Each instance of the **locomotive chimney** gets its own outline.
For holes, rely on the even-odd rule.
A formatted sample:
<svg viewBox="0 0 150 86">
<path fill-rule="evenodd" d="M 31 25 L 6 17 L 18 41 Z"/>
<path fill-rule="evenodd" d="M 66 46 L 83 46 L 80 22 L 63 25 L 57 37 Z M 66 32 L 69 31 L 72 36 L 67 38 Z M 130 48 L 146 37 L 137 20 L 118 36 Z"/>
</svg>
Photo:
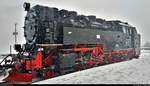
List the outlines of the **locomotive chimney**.
<svg viewBox="0 0 150 86">
<path fill-rule="evenodd" d="M 30 9 L 30 3 L 25 2 L 23 6 L 25 10 L 25 11 L 29 11 Z"/>
</svg>

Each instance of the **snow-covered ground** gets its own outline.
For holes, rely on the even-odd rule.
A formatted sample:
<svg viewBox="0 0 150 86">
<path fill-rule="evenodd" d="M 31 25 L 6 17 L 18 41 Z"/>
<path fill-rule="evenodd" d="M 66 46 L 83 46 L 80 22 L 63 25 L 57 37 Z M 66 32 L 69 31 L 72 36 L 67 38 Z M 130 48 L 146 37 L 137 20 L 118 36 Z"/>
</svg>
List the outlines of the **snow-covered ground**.
<svg viewBox="0 0 150 86">
<path fill-rule="evenodd" d="M 139 59 L 135 59 L 128 61 L 112 64 L 104 66 L 98 67 L 93 68 L 85 70 L 78 72 L 73 73 L 65 75 L 50 79 L 34 83 L 32 84 L 150 84 L 150 51 L 144 50 L 140 53 L 142 53 Z"/>
</svg>

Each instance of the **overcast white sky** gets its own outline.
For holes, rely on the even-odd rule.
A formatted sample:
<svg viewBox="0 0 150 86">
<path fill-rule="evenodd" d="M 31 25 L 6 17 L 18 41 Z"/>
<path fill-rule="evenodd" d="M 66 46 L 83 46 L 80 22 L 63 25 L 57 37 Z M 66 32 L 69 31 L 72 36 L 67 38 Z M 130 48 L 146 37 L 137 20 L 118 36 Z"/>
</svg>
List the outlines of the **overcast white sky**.
<svg viewBox="0 0 150 86">
<path fill-rule="evenodd" d="M 60 9 L 66 9 L 72 11 L 76 11 L 79 13 L 77 14 L 91 15 L 95 15 L 100 18 L 102 18 L 108 20 L 119 20 L 127 22 L 132 25 L 136 27 L 138 32 L 141 34 L 142 38 L 142 46 L 146 41 L 150 41 L 149 33 L 150 31 L 149 20 L 150 22 L 150 0 L 1 0 L 0 5 L 0 53 L 4 53 L 9 52 L 9 46 L 14 44 L 14 37 L 12 34 L 12 33 L 14 30 L 14 23 L 17 22 L 18 24 L 17 29 L 19 33 L 18 38 L 18 42 L 20 43 L 24 43 L 25 41 L 23 35 L 23 31 L 22 27 L 24 26 L 24 18 L 26 14 L 26 13 L 23 8 L 23 4 L 25 1 L 31 3 L 31 6 L 33 6 L 37 4 L 44 5 L 51 7 L 56 7 Z"/>
</svg>

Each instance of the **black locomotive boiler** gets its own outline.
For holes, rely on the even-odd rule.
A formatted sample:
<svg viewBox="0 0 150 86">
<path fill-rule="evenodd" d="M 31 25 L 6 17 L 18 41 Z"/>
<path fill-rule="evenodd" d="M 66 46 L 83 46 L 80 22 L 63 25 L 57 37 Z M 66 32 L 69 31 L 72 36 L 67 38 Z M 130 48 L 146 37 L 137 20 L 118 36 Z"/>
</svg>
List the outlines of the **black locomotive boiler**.
<svg viewBox="0 0 150 86">
<path fill-rule="evenodd" d="M 11 64 L 8 65 L 6 59 L 5 65 L 1 65 L 1 67 L 5 67 L 10 68 L 9 75 L 4 81 L 13 82 L 32 82 L 36 78 L 46 79 L 65 74 L 82 70 L 98 66 L 129 60 L 133 58 L 138 58 L 140 54 L 140 34 L 137 33 L 136 28 L 130 25 L 126 22 L 118 21 L 120 20 L 107 21 L 92 15 L 88 16 L 83 15 L 79 15 L 74 11 L 63 10 L 65 9 L 60 10 L 56 8 L 53 8 L 45 6 L 37 5 L 31 8 L 29 3 L 25 3 L 24 6 L 26 12 L 27 10 L 27 14 L 25 18 L 24 27 L 24 36 L 26 40 L 26 43 L 22 45 L 18 44 L 15 45 L 15 48 L 18 53 L 17 55 L 13 56 Z M 19 78 L 23 76 L 25 78 Z"/>
</svg>

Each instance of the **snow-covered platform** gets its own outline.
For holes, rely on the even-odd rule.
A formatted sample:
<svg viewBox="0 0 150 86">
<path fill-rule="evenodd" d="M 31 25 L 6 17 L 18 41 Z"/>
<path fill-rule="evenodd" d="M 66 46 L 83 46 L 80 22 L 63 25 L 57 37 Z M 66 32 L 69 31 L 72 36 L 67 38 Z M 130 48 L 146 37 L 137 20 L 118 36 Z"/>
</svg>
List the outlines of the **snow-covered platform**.
<svg viewBox="0 0 150 86">
<path fill-rule="evenodd" d="M 146 50 L 144 50 L 140 53 L 142 53 L 139 59 L 135 59 L 128 61 L 118 63 L 102 66 L 89 69 L 78 72 L 73 73 L 61 76 L 46 80 L 34 83 L 32 84 L 150 84 L 150 51 Z"/>
</svg>

